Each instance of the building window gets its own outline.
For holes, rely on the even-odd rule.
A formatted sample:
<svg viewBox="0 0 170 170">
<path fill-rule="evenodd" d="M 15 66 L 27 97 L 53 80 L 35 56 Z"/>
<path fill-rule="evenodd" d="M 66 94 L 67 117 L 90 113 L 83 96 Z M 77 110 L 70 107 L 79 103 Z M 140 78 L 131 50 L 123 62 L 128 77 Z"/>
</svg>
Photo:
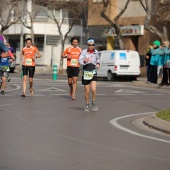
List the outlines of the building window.
<svg viewBox="0 0 170 170">
<path fill-rule="evenodd" d="M 44 41 L 44 35 L 35 35 L 34 41 L 34 45 L 40 50 L 38 51 L 43 51 Z"/>
</svg>

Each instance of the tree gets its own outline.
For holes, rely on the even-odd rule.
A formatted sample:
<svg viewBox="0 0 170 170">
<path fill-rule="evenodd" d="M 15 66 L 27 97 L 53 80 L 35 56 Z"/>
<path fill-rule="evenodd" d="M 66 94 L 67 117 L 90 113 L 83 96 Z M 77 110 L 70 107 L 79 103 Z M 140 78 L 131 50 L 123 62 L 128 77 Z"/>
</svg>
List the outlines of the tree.
<svg viewBox="0 0 170 170">
<path fill-rule="evenodd" d="M 22 24 L 27 28 L 30 29 L 32 41 L 34 45 L 34 23 L 36 19 L 38 13 L 42 10 L 42 6 L 45 5 L 45 1 L 43 0 L 23 0 L 22 3 L 23 14 L 22 14 L 23 16 L 21 20 Z M 23 13 L 26 12 L 25 14 Z"/>
<path fill-rule="evenodd" d="M 140 2 L 146 12 L 146 18 L 144 26 L 146 30 L 147 30 L 152 33 L 157 35 L 161 40 L 162 42 L 164 41 L 168 41 L 168 19 L 170 19 L 170 0 L 154 1 L 155 3 L 154 7 L 153 4 L 152 6 L 153 0 L 145 0 L 144 2 L 141 0 L 140 1 Z M 156 26 L 153 23 L 155 22 L 152 22 L 155 17 L 156 19 L 156 23 L 160 25 L 161 25 L 161 29 Z M 152 8 L 155 8 L 155 10 L 152 10 Z"/>
<path fill-rule="evenodd" d="M 0 8 L 0 35 L 2 35 L 4 31 L 10 27 L 12 25 L 16 23 L 20 20 L 21 16 L 19 10 L 18 11 L 17 7 L 19 3 L 19 0 L 4 0 L 6 1 L 0 0 L 0 5 L 1 3 Z M 3 17 L 2 15 L 3 13 Z"/>
<path fill-rule="evenodd" d="M 121 17 L 127 8 L 130 1 L 131 0 L 127 0 L 124 7 L 120 12 L 114 19 L 113 21 L 109 18 L 110 17 L 106 15 L 106 11 L 107 11 L 109 5 L 111 5 L 111 0 L 103 0 L 103 9 L 101 13 L 101 16 L 114 28 L 116 33 L 117 37 L 120 47 L 120 49 L 125 49 L 123 39 L 121 35 L 120 27 L 118 22 L 120 17 Z"/>
<path fill-rule="evenodd" d="M 87 1 L 81 1 L 73 0 L 69 1 L 57 0 L 48 0 L 47 3 L 48 8 L 50 12 L 48 14 L 49 18 L 51 18 L 55 23 L 58 29 L 59 35 L 60 35 L 61 47 L 61 54 L 64 50 L 65 44 L 65 42 L 69 34 L 73 27 L 76 23 L 76 22 L 80 22 L 79 17 L 83 14 L 84 10 L 84 7 L 85 9 L 87 5 Z M 66 22 L 67 26 L 68 24 L 68 28 L 66 32 L 63 32 L 62 30 L 63 26 Z M 64 71 L 63 70 L 63 61 L 64 60 L 60 59 L 60 72 Z M 56 17 L 56 11 L 59 11 L 62 10 L 62 15 L 59 19 L 59 17 Z M 69 16 L 69 20 L 68 18 Z"/>
</svg>

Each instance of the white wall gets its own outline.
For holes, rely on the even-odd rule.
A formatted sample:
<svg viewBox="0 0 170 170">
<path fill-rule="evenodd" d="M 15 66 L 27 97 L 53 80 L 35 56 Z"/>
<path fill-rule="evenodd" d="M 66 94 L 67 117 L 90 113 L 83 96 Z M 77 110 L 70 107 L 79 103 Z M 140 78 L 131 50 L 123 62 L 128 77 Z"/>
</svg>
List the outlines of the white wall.
<svg viewBox="0 0 170 170">
<path fill-rule="evenodd" d="M 41 34 L 54 35 L 59 35 L 58 29 L 56 25 L 57 24 L 49 23 L 41 23 L 37 22 L 35 23 L 34 24 L 34 34 L 39 34 L 43 35 Z M 4 36 L 5 35 L 20 34 L 21 33 L 21 29 L 22 25 L 20 23 L 16 23 L 18 24 L 11 25 L 8 29 L 3 32 Z M 82 33 L 82 26 L 79 26 L 75 25 L 72 30 L 69 35 L 71 36 L 75 35 L 77 36 L 81 36 L 81 34 L 84 35 L 84 33 Z M 61 29 L 63 34 L 67 34 L 66 33 L 68 30 L 68 26 L 67 24 L 63 24 L 62 28 Z M 29 34 L 31 33 L 30 30 L 24 27 L 23 28 L 23 33 L 25 34 Z"/>
<path fill-rule="evenodd" d="M 129 4 L 127 9 L 122 16 L 123 17 L 132 17 L 136 16 L 134 17 L 142 16 L 146 16 L 146 13 L 143 8 L 139 1 L 136 0 L 136 1 L 131 0 Z M 118 13 L 124 8 L 126 1 L 127 0 L 118 0 Z M 143 1 L 144 3 L 144 0 Z"/>
</svg>

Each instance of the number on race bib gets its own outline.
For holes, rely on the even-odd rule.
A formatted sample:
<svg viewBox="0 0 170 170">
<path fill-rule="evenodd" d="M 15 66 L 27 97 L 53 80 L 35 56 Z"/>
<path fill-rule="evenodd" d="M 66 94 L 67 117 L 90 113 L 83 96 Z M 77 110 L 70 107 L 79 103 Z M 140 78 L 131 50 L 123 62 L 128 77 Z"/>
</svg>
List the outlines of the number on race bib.
<svg viewBox="0 0 170 170">
<path fill-rule="evenodd" d="M 96 75 L 96 72 L 94 71 L 84 71 L 84 80 L 91 80 L 93 77 L 95 73 Z"/>
<path fill-rule="evenodd" d="M 28 58 L 26 59 L 25 60 L 25 65 L 32 66 L 32 59 Z"/>
<path fill-rule="evenodd" d="M 71 59 L 71 66 L 77 66 L 78 64 L 78 60 L 76 59 Z"/>
</svg>

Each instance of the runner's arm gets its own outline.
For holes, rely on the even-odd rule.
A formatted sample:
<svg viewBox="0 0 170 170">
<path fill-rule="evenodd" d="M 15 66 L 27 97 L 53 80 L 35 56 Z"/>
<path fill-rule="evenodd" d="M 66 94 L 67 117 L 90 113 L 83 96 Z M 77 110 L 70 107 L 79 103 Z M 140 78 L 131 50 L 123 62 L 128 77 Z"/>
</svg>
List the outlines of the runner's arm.
<svg viewBox="0 0 170 170">
<path fill-rule="evenodd" d="M 68 47 L 62 54 L 62 58 L 67 58 L 68 52 Z"/>
<path fill-rule="evenodd" d="M 41 55 L 39 51 L 36 51 L 36 55 L 37 53 L 36 58 L 41 58 Z"/>
<path fill-rule="evenodd" d="M 97 64 L 100 65 L 100 57 L 98 51 L 96 54 L 96 66 Z"/>
<path fill-rule="evenodd" d="M 7 58 L 9 56 L 8 51 L 8 49 L 2 41 L 0 41 L 0 46 L 2 53 L 0 55 L 2 58 Z"/>
<path fill-rule="evenodd" d="M 87 61 L 86 61 L 86 56 L 84 52 L 85 51 L 82 51 L 79 58 L 79 64 L 84 66 L 85 64 L 86 66 L 86 62 L 89 62 Z M 88 60 L 88 57 L 87 59 Z"/>
</svg>

